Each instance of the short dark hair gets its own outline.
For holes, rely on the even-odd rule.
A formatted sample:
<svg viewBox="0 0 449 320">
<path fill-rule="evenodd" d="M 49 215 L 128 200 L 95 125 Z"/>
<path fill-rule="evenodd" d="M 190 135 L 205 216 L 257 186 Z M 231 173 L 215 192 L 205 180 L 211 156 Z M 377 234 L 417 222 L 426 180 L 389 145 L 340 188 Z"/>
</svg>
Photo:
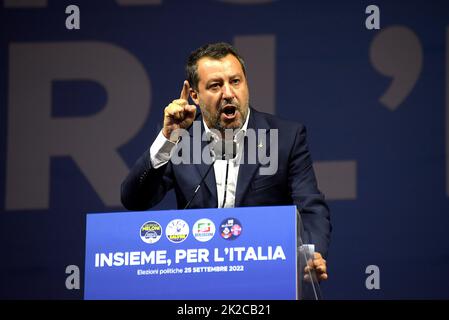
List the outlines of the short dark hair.
<svg viewBox="0 0 449 320">
<path fill-rule="evenodd" d="M 208 57 L 214 59 L 221 59 L 225 57 L 229 54 L 231 54 L 237 58 L 240 63 L 245 76 L 246 76 L 246 72 L 244 59 L 242 58 L 234 47 L 227 43 L 223 42 L 218 42 L 220 43 L 207 44 L 197 49 L 190 54 L 187 60 L 186 67 L 186 77 L 190 85 L 194 90 L 198 90 L 198 86 L 199 78 L 197 70 L 197 63 L 200 59 L 204 57 Z"/>
</svg>

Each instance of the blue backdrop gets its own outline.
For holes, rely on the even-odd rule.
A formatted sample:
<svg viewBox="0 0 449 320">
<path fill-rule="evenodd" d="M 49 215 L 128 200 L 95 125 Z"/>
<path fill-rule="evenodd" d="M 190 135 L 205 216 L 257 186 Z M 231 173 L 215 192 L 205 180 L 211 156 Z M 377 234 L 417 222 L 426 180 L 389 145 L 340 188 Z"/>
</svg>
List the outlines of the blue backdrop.
<svg viewBox="0 0 449 320">
<path fill-rule="evenodd" d="M 179 95 L 184 77 L 184 62 L 190 52 L 205 43 L 223 41 L 235 44 L 247 60 L 252 104 L 255 108 L 304 123 L 308 130 L 308 140 L 320 186 L 329 201 L 333 227 L 332 239 L 328 261 L 330 279 L 321 286 L 327 299 L 366 299 L 449 298 L 449 27 L 449 5 L 443 1 L 325 1 L 249 0 L 183 1 L 179 0 L 23 1 L 0 1 L 0 239 L 2 256 L 0 260 L 0 298 L 47 298 L 82 299 L 83 289 L 68 290 L 65 286 L 67 265 L 79 266 L 83 285 L 86 212 L 123 211 L 119 197 L 119 182 L 160 130 L 163 108 Z M 75 3 L 80 11 L 80 29 L 67 29 L 65 9 Z M 371 290 L 366 288 L 366 267 L 376 265 L 380 273 L 380 288 Z M 371 15 L 364 10 L 373 3 L 380 9 L 380 29 L 367 29 L 366 21 Z M 174 195 L 170 194 L 156 209 L 175 208 Z"/>
</svg>

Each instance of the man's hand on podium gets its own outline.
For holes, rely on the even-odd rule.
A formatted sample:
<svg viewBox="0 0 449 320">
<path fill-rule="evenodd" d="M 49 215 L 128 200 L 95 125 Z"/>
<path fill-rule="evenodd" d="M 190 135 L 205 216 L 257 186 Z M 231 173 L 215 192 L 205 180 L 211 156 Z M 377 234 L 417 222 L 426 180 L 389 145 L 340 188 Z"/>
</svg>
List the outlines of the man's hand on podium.
<svg viewBox="0 0 449 320">
<path fill-rule="evenodd" d="M 310 278 L 309 273 L 309 271 L 315 271 L 316 273 L 317 278 L 319 281 L 328 279 L 327 269 L 326 265 L 326 261 L 319 252 L 315 252 L 314 254 L 314 258 L 308 262 L 308 266 L 306 266 L 304 271 L 305 275 L 305 280 L 307 280 Z"/>
</svg>

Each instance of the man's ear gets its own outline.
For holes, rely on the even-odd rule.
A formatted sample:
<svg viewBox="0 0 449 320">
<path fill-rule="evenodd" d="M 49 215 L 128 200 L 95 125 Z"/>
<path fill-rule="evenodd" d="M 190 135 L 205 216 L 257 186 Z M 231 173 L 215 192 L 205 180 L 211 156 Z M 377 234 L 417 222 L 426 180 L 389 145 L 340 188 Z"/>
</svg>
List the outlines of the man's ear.
<svg viewBox="0 0 449 320">
<path fill-rule="evenodd" d="M 190 96 L 195 104 L 198 105 L 199 105 L 199 101 L 198 94 L 194 89 L 190 88 Z"/>
</svg>

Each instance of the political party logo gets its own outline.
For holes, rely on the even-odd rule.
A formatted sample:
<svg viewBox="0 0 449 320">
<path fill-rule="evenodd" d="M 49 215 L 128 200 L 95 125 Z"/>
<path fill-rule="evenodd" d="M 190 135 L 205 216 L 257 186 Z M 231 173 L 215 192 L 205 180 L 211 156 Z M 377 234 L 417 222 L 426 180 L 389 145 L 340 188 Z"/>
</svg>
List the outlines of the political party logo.
<svg viewBox="0 0 449 320">
<path fill-rule="evenodd" d="M 239 220 L 235 218 L 227 218 L 221 223 L 220 227 L 220 231 L 221 237 L 227 240 L 233 240 L 235 239 L 241 234 L 242 230 L 242 226 Z"/>
<path fill-rule="evenodd" d="M 142 240 L 143 241 L 150 244 L 156 243 L 161 237 L 162 235 L 162 228 L 160 224 L 154 221 L 148 221 L 143 224 L 140 229 L 140 236 Z"/>
<path fill-rule="evenodd" d="M 174 243 L 178 243 L 182 242 L 188 237 L 189 233 L 189 227 L 187 223 L 183 220 L 179 219 L 175 219 L 171 221 L 170 221 L 166 228 L 166 236 L 168 240 Z"/>
<path fill-rule="evenodd" d="M 216 230 L 215 225 L 211 220 L 204 218 L 195 222 L 194 227 L 193 225 L 192 233 L 195 238 L 196 239 L 201 242 L 205 242 L 211 240 L 214 235 Z"/>
</svg>

